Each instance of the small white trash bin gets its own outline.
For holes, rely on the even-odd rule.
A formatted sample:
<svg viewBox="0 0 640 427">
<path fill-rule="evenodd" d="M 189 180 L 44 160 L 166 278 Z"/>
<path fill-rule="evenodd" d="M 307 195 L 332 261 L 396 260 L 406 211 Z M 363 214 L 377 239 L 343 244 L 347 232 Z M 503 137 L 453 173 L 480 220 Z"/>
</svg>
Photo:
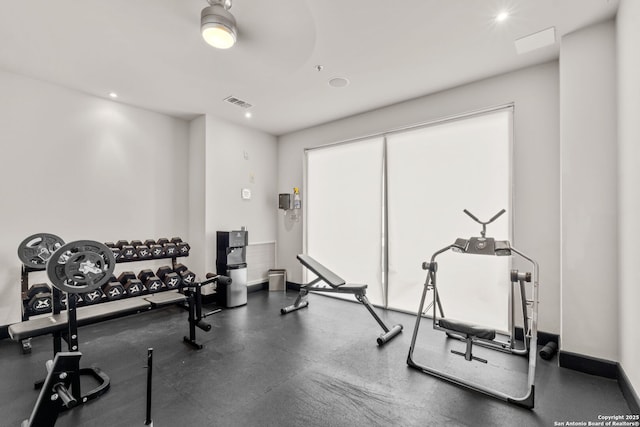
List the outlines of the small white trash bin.
<svg viewBox="0 0 640 427">
<path fill-rule="evenodd" d="M 281 291 L 286 292 L 286 269 L 270 269 L 268 272 L 269 287 L 269 291 Z"/>
</svg>

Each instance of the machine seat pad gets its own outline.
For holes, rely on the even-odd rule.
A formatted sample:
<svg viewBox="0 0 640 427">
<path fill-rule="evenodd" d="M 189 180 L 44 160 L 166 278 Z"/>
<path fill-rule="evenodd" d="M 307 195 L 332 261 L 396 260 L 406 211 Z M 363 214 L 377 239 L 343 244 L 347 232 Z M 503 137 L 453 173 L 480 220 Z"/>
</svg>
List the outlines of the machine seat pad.
<svg viewBox="0 0 640 427">
<path fill-rule="evenodd" d="M 456 320 L 447 318 L 440 318 L 438 321 L 439 326 L 445 329 L 449 330 L 470 336 L 488 340 L 494 340 L 496 334 L 495 330 L 476 325 L 471 324 Z"/>
<path fill-rule="evenodd" d="M 297 259 L 307 268 L 328 284 L 334 288 L 339 287 L 345 284 L 345 280 L 340 277 L 314 259 L 308 255 L 304 254 L 298 254 Z"/>
<path fill-rule="evenodd" d="M 81 307 L 77 308 L 77 315 L 78 325 L 84 325 L 93 323 L 120 315 L 126 313 L 149 308 L 151 303 L 141 298 L 131 298 L 126 299 Z M 12 339 L 17 341 L 22 339 L 44 335 L 65 329 L 67 326 L 67 312 L 63 311 L 59 314 L 30 319 L 22 322 L 10 325 L 8 329 L 9 334 Z"/>
</svg>

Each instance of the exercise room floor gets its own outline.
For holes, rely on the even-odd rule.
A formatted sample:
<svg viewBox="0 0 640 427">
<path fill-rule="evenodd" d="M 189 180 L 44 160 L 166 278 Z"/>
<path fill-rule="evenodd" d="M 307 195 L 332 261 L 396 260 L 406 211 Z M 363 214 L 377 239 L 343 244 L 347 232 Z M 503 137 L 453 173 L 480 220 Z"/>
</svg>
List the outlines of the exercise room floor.
<svg viewBox="0 0 640 427">
<path fill-rule="evenodd" d="M 177 306 L 82 327 L 79 332 L 82 367 L 96 365 L 111 377 L 111 389 L 100 398 L 62 414 L 55 426 L 143 426 L 145 418 L 147 348 L 154 348 L 152 419 L 155 426 L 452 426 L 555 426 L 554 422 L 581 422 L 598 421 L 598 415 L 630 414 L 617 382 L 557 367 L 557 356 L 550 361 L 537 360 L 535 409 L 528 410 L 461 388 L 407 367 L 406 361 L 415 317 L 387 311 L 381 316 L 390 325 L 402 322 L 405 332 L 380 349 L 375 339 L 382 330 L 362 305 L 311 294 L 309 307 L 283 316 L 278 309 L 293 302 L 297 293 L 265 292 L 250 293 L 247 306 L 225 310 L 206 319 L 213 326 L 210 332 L 196 332 L 205 349 L 196 351 L 182 343 L 182 337 L 188 333 L 187 312 Z M 32 339 L 33 352 L 22 356 L 19 344 L 8 339 L 0 340 L 0 426 L 17 426 L 29 416 L 38 395 L 32 383 L 45 376 L 45 360 L 52 358 L 52 341 L 50 335 Z M 443 333 L 431 330 L 430 322 L 423 320 L 415 361 L 439 363 L 447 369 L 467 369 L 473 377 L 507 389 L 526 376 L 514 373 L 527 360 L 483 349 L 481 357 L 489 358 L 489 363 L 469 362 L 448 352 L 448 346 L 464 346 L 442 338 Z"/>
</svg>

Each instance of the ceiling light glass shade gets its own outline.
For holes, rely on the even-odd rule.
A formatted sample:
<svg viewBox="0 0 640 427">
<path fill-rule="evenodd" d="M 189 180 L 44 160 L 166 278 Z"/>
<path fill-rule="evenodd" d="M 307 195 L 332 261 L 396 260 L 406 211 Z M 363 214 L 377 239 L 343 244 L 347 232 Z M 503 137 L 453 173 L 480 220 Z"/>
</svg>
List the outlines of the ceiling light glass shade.
<svg viewBox="0 0 640 427">
<path fill-rule="evenodd" d="M 202 35 L 205 41 L 212 46 L 221 49 L 228 49 L 234 45 L 237 37 L 236 20 L 224 7 L 216 4 L 203 9 L 201 13 L 201 29 Z"/>
</svg>

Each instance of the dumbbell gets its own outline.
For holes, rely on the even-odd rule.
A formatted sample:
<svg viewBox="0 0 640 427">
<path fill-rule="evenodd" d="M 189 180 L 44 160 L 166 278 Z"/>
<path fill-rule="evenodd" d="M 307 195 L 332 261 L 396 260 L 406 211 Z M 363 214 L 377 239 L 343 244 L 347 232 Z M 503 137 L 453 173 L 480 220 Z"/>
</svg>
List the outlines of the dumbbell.
<svg viewBox="0 0 640 427">
<path fill-rule="evenodd" d="M 169 242 L 162 245 L 165 253 L 165 256 L 170 257 L 174 257 L 178 255 L 179 254 L 178 249 L 176 244 L 171 242 Z"/>
<path fill-rule="evenodd" d="M 184 256 L 188 256 L 190 250 L 190 246 L 188 243 L 181 241 L 183 240 L 179 237 L 174 237 L 171 239 L 171 243 L 174 243 L 176 246 L 180 255 Z"/>
<path fill-rule="evenodd" d="M 120 299 L 127 296 L 123 285 L 118 281 L 114 275 L 112 275 L 107 283 L 102 286 L 102 290 L 104 294 L 109 301 L 116 300 Z"/>
<path fill-rule="evenodd" d="M 132 240 L 128 245 L 133 247 L 135 253 L 134 258 L 141 259 L 150 259 L 152 256 L 150 249 L 146 244 L 139 240 Z"/>
<path fill-rule="evenodd" d="M 134 247 L 138 258 L 141 259 L 148 259 L 152 258 L 152 253 L 149 247 L 143 244 Z"/>
<path fill-rule="evenodd" d="M 138 257 L 141 259 L 157 258 L 153 251 L 152 246 L 156 244 L 156 241 L 151 239 L 147 239 L 140 245 L 135 249 L 138 251 Z"/>
<path fill-rule="evenodd" d="M 161 279 L 155 275 L 153 271 L 149 269 L 141 270 L 138 275 L 138 279 L 144 284 L 149 293 L 153 293 L 161 291 L 165 286 Z"/>
<path fill-rule="evenodd" d="M 28 289 L 26 297 L 27 302 L 26 305 L 30 313 L 35 315 L 50 312 L 52 305 L 52 296 L 51 289 L 48 284 L 44 283 L 35 284 Z"/>
<path fill-rule="evenodd" d="M 158 244 L 154 244 L 149 246 L 152 256 L 152 258 L 162 258 L 165 256 L 165 252 L 163 246 Z"/>
<path fill-rule="evenodd" d="M 136 278 L 135 274 L 131 271 L 126 271 L 121 273 L 118 280 L 123 286 L 127 295 L 132 296 L 137 296 L 142 294 L 145 289 L 143 284 L 140 280 Z"/>
<path fill-rule="evenodd" d="M 196 275 L 185 266 L 186 265 L 180 264 L 176 264 L 175 269 L 175 270 L 180 276 L 182 280 L 185 285 L 192 285 L 195 283 Z"/>
<path fill-rule="evenodd" d="M 62 292 L 60 299 L 60 302 L 61 308 L 66 309 L 67 305 L 67 299 L 68 295 L 66 292 Z M 77 294 L 76 297 L 76 305 L 77 307 L 85 305 L 85 302 L 81 294 Z"/>
<path fill-rule="evenodd" d="M 176 243 L 172 243 L 169 239 L 165 238 L 161 238 L 156 241 L 156 245 L 160 245 L 162 247 L 163 253 L 162 257 L 174 257 L 178 255 L 179 253 Z"/>
<path fill-rule="evenodd" d="M 182 281 L 178 273 L 174 272 L 172 268 L 168 266 L 164 266 L 159 268 L 156 272 L 156 276 L 163 282 L 167 289 L 174 289 L 180 287 L 182 283 Z"/>
<path fill-rule="evenodd" d="M 85 305 L 89 305 L 99 303 L 105 296 L 101 288 L 97 288 L 93 290 L 88 292 L 82 293 L 80 295 Z"/>
<path fill-rule="evenodd" d="M 136 256 L 135 248 L 128 241 L 124 240 L 118 240 L 114 246 L 120 249 L 119 260 L 133 260 Z"/>
<path fill-rule="evenodd" d="M 121 254 L 121 249 L 113 242 L 105 242 L 105 246 L 109 247 L 113 253 L 116 262 L 119 261 Z"/>
</svg>

